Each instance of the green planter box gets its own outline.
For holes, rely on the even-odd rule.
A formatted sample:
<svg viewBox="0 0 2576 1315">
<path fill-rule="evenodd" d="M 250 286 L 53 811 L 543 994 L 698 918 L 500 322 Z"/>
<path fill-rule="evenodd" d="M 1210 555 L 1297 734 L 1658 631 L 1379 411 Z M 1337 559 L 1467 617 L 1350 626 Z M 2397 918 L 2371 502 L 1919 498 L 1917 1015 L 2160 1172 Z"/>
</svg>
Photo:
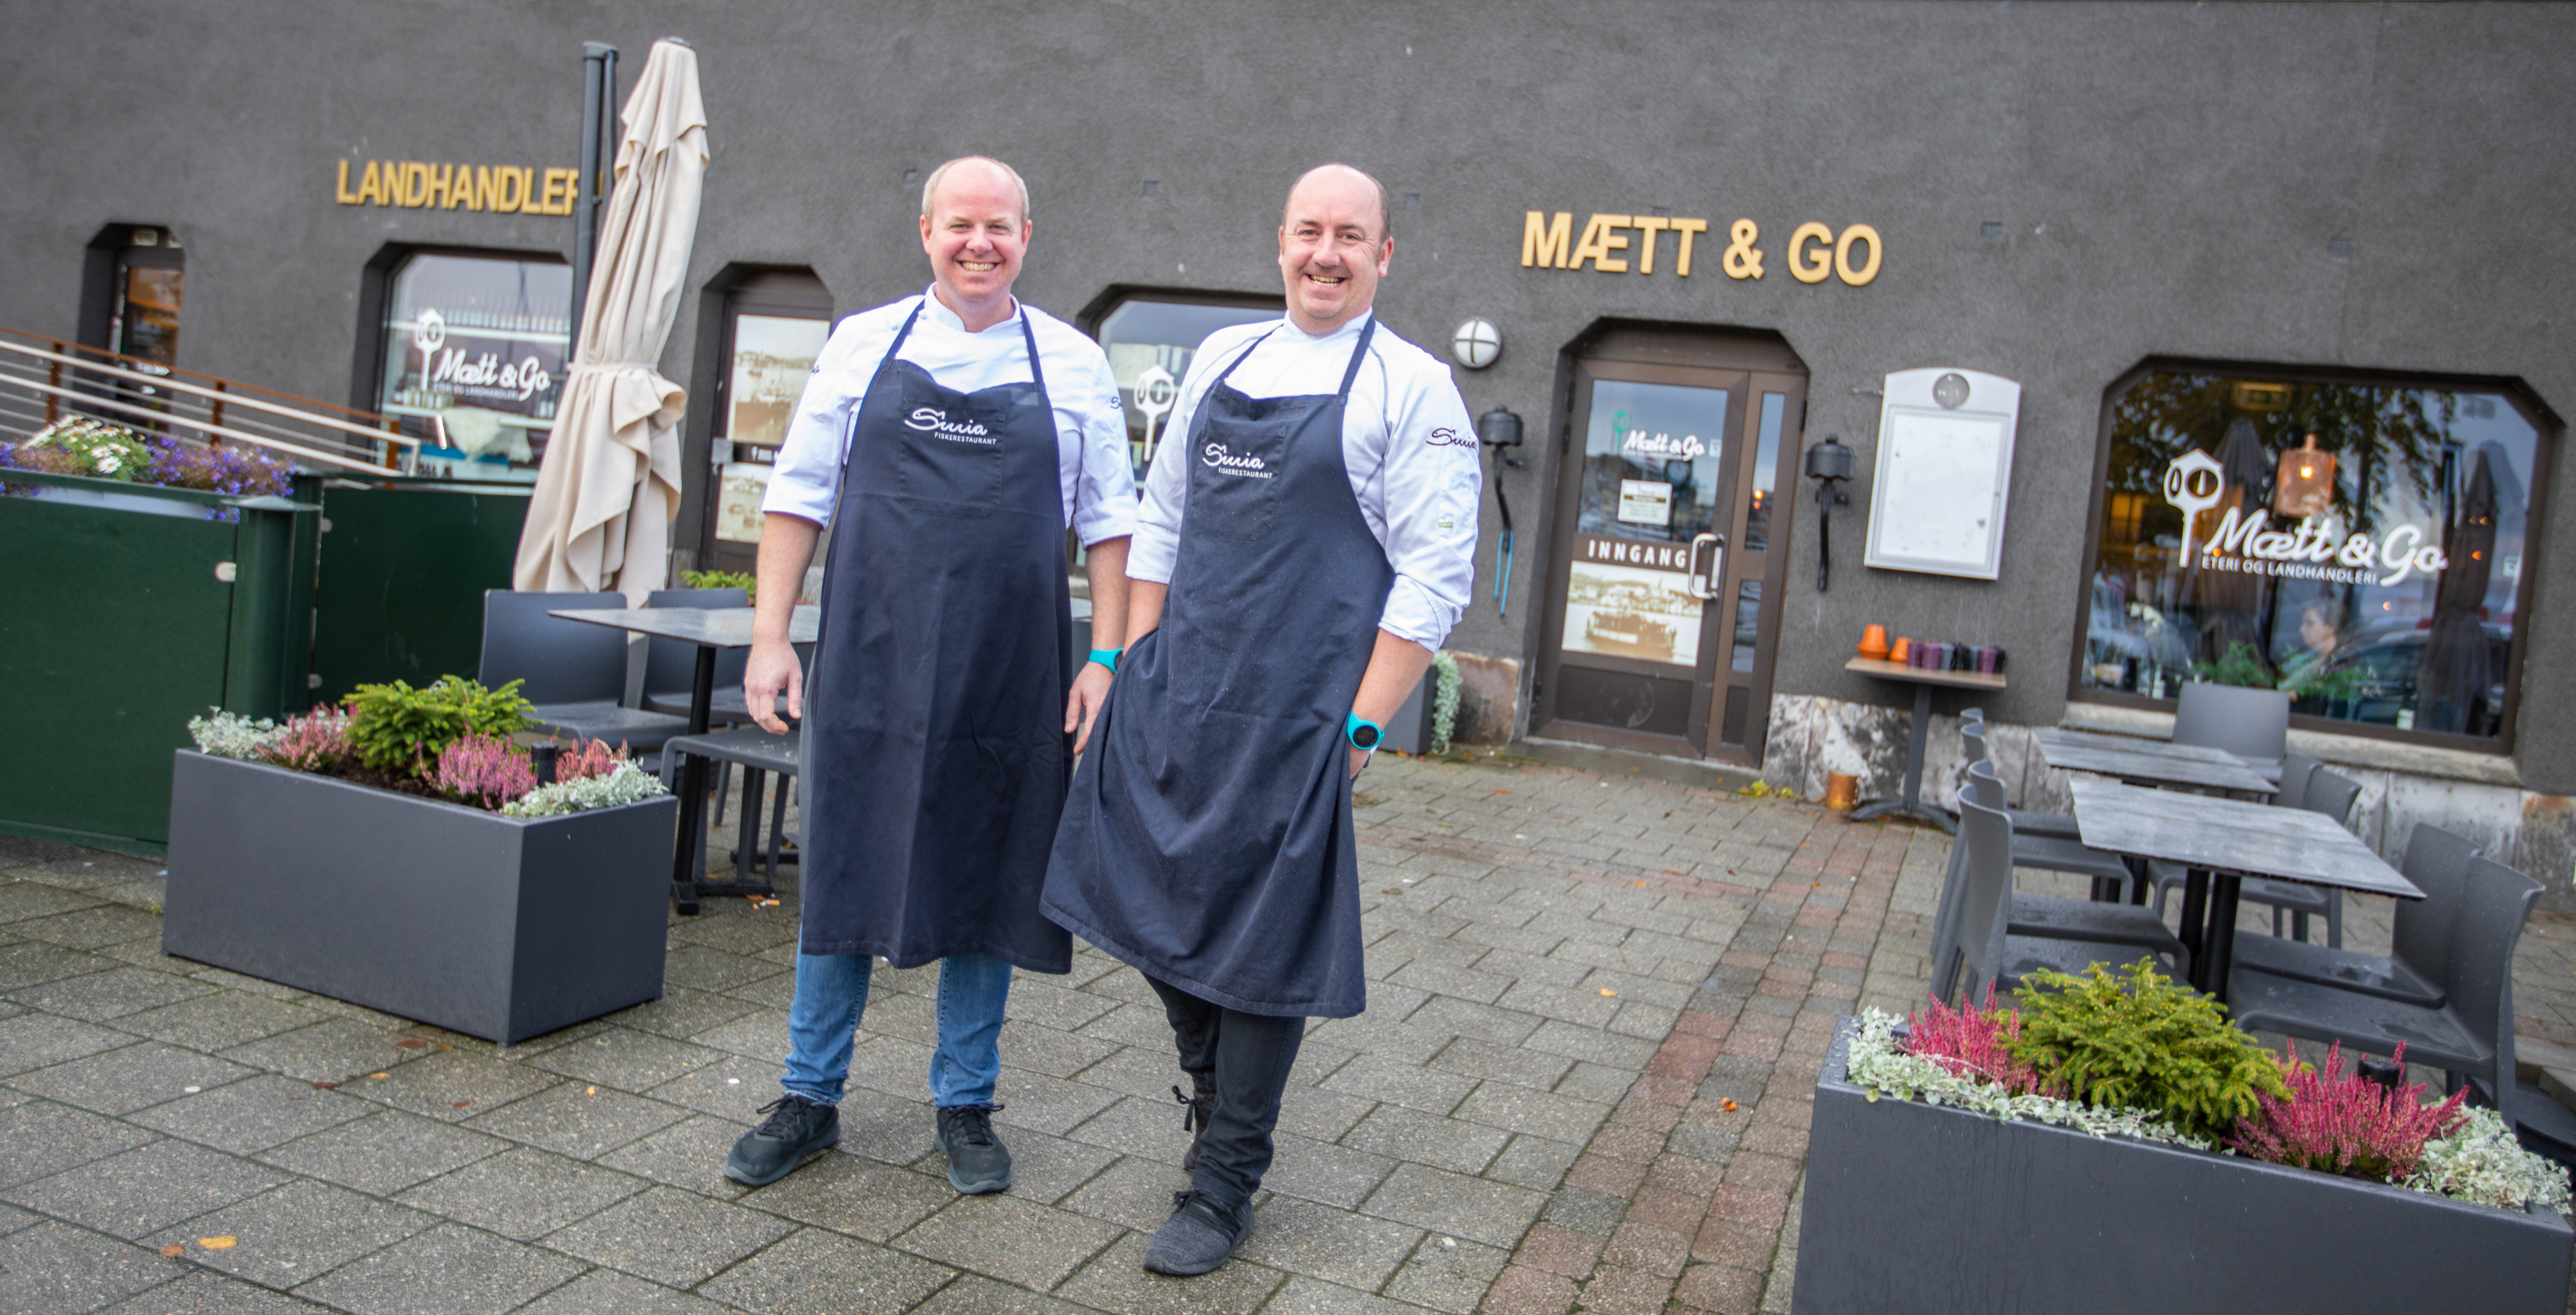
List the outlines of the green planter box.
<svg viewBox="0 0 2576 1315">
<path fill-rule="evenodd" d="M 301 711 L 307 701 L 317 520 L 312 502 L 224 495 L 12 470 L 6 482 L 36 493 L 0 498 L 0 685 L 11 692 L 11 752 L 0 756 L 0 832 L 158 856 L 167 844 L 172 750 L 189 746 L 186 721 L 214 706 L 258 718 Z"/>
</svg>

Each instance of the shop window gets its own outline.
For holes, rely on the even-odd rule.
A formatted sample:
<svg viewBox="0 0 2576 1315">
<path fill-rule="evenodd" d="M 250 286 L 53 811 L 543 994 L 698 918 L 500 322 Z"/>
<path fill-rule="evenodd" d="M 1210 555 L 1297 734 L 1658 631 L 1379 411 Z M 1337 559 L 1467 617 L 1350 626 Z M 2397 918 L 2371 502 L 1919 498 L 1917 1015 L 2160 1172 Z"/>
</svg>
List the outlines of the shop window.
<svg viewBox="0 0 2576 1315">
<path fill-rule="evenodd" d="M 1131 457 L 1138 479 L 1142 479 L 1153 452 L 1165 438 L 1164 428 L 1176 403 L 1179 387 L 1200 344 L 1213 331 L 1234 325 L 1278 318 L 1284 313 L 1284 300 L 1276 296 L 1158 292 L 1115 295 L 1105 312 L 1092 318 L 1110 363 L 1126 411 Z"/>
<path fill-rule="evenodd" d="M 571 288 L 571 269 L 554 256 L 415 251 L 401 257 L 385 274 L 375 409 L 399 421 L 403 432 L 422 440 L 421 471 L 533 480 L 553 424 L 566 372 Z"/>
<path fill-rule="evenodd" d="M 2309 729 L 2412 738 L 2498 752 L 2510 745 L 2528 536 L 2550 444 L 2536 409 L 2504 386 L 2245 373 L 2216 367 L 2152 368 L 2115 389 L 2106 412 L 2106 458 L 2089 603 L 2073 690 L 2079 699 L 2171 701 L 2191 678 L 2284 689 L 2293 695 L 2294 723 Z"/>
<path fill-rule="evenodd" d="M 716 571 L 755 571 L 769 477 L 806 383 L 831 331 L 832 300 L 823 283 L 807 270 L 761 270 L 737 277 L 723 292 L 722 342 L 711 431 L 715 486 L 709 509 L 707 567 Z"/>
</svg>

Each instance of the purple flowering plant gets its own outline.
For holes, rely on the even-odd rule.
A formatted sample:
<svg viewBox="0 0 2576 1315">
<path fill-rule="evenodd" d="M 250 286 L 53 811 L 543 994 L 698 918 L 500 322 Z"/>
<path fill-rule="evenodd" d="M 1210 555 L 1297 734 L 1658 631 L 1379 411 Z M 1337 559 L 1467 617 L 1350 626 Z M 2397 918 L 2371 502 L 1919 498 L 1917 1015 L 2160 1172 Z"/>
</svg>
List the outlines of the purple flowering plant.
<svg viewBox="0 0 2576 1315">
<path fill-rule="evenodd" d="M 537 788 L 529 754 L 502 737 L 468 733 L 440 751 L 435 779 L 438 790 L 455 801 L 495 810 Z"/>
</svg>

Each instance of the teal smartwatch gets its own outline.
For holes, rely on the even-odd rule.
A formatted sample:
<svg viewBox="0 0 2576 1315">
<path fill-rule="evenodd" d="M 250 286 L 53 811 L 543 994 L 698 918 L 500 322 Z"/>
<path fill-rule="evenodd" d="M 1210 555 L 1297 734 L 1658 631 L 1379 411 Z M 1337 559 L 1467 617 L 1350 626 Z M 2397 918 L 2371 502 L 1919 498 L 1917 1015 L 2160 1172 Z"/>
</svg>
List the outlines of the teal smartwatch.
<svg viewBox="0 0 2576 1315">
<path fill-rule="evenodd" d="M 1372 754 L 1380 745 L 1384 736 L 1383 728 L 1353 712 L 1347 715 L 1345 734 L 1351 746 Z"/>
<path fill-rule="evenodd" d="M 1115 674 L 1118 659 L 1123 652 L 1123 648 L 1108 650 L 1094 649 L 1089 652 L 1088 661 L 1103 666 Z"/>
</svg>

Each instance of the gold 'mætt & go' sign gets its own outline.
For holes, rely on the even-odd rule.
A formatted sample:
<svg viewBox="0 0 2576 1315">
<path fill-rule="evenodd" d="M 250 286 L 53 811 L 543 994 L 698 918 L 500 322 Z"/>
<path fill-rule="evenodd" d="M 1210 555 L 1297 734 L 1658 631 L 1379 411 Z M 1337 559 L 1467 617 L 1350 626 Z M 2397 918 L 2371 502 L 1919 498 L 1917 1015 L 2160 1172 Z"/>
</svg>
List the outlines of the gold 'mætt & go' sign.
<svg viewBox="0 0 2576 1315">
<path fill-rule="evenodd" d="M 573 212 L 578 187 L 579 169 L 431 164 L 418 161 L 366 161 L 358 185 L 352 190 L 350 161 L 339 160 L 335 199 L 341 205 L 374 205 L 405 208 L 431 208 L 566 216 Z"/>
<path fill-rule="evenodd" d="M 1520 263 L 1523 268 L 1581 269 L 1587 266 L 1599 272 L 1653 274 L 1661 235 L 1668 231 L 1677 237 L 1672 272 L 1683 279 L 1691 275 L 1695 237 L 1710 230 L 1707 219 L 1644 215 L 1593 213 L 1577 239 L 1570 212 L 1546 213 L 1534 210 L 1526 212 Z M 1788 272 L 1800 283 L 1815 284 L 1832 277 L 1854 288 L 1872 282 L 1880 270 L 1883 243 L 1875 227 L 1853 223 L 1838 233 L 1822 223 L 1808 222 L 1795 227 L 1786 251 Z M 1732 222 L 1720 263 L 1728 278 L 1761 280 L 1765 272 L 1759 227 L 1749 218 Z"/>
</svg>

